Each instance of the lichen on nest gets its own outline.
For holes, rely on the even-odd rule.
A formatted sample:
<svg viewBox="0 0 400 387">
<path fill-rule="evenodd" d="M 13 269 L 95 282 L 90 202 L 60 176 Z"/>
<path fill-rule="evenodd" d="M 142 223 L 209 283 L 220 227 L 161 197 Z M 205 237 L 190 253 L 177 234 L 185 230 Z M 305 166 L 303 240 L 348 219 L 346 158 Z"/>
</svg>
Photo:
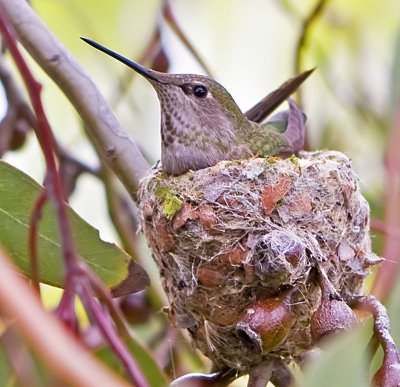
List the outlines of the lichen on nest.
<svg viewBox="0 0 400 387">
<path fill-rule="evenodd" d="M 175 326 L 188 329 L 196 347 L 213 360 L 215 368 L 229 367 L 243 372 L 269 357 L 278 357 L 286 361 L 295 360 L 314 344 L 310 321 L 323 300 L 322 281 L 327 281 L 338 299 L 344 302 L 361 293 L 363 281 L 369 273 L 369 267 L 378 262 L 370 247 L 369 224 L 369 207 L 359 190 L 357 177 L 350 165 L 349 159 L 337 151 L 302 152 L 300 157 L 282 159 L 270 157 L 236 161 L 223 161 L 212 167 L 192 172 L 176 177 L 165 175 L 161 169 L 153 169 L 141 184 L 140 201 L 142 227 L 159 269 L 165 291 L 169 300 L 169 315 Z"/>
</svg>

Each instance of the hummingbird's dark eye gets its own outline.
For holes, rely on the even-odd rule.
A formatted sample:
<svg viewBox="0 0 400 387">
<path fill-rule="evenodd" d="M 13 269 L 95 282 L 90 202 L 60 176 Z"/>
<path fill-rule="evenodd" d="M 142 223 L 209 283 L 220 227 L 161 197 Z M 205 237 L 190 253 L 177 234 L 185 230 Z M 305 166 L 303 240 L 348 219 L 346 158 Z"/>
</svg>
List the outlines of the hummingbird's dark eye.
<svg viewBox="0 0 400 387">
<path fill-rule="evenodd" d="M 207 88 L 205 86 L 201 85 L 195 85 L 193 88 L 193 95 L 197 97 L 198 98 L 204 98 L 207 96 L 208 92 Z"/>
</svg>

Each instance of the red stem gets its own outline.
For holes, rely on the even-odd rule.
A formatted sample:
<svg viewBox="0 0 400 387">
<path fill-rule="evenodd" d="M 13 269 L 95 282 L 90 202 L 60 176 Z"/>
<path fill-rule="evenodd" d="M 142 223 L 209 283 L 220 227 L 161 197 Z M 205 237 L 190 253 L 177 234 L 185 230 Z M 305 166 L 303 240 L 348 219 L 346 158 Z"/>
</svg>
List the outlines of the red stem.
<svg viewBox="0 0 400 387">
<path fill-rule="evenodd" d="M 81 299 L 85 306 L 85 308 L 98 326 L 103 336 L 120 359 L 132 381 L 139 387 L 147 387 L 148 385 L 137 365 L 133 358 L 131 356 L 127 347 L 126 346 L 116 333 L 111 324 L 110 318 L 104 313 L 98 300 L 91 296 L 89 283 L 83 280 L 78 291 Z"/>
<path fill-rule="evenodd" d="M 97 298 L 103 302 L 107 307 L 111 316 L 112 316 L 115 324 L 119 332 L 124 334 L 129 335 L 129 332 L 127 328 L 127 324 L 123 315 L 119 307 L 113 300 L 110 295 L 110 292 L 106 289 L 104 285 L 98 277 L 85 265 L 81 262 L 81 269 L 86 276 L 89 280 L 90 285 L 93 291 Z"/>
<path fill-rule="evenodd" d="M 376 219 L 371 219 L 370 223 L 370 227 L 372 231 L 374 231 L 382 233 L 388 236 L 400 238 L 400 228 L 398 227 L 392 227 L 388 225 L 383 221 Z"/>
<path fill-rule="evenodd" d="M 391 232 L 386 235 L 384 248 L 382 256 L 386 258 L 382 263 L 375 277 L 371 293 L 381 300 L 385 300 L 389 296 L 391 291 L 396 283 L 399 273 L 400 249 L 400 239 L 397 232 L 400 227 L 400 154 L 398 151 L 398 146 L 400 139 L 400 102 L 396 108 L 392 126 L 385 154 L 385 170 L 386 174 L 385 199 L 385 213 L 384 226 L 386 230 L 395 232 Z"/>
</svg>

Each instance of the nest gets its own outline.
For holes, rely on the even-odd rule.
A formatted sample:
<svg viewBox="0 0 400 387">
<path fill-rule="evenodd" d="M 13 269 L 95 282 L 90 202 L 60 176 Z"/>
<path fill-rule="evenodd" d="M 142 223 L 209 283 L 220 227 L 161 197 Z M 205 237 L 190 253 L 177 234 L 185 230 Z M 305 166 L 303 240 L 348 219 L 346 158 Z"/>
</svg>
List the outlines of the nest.
<svg viewBox="0 0 400 387">
<path fill-rule="evenodd" d="M 363 281 L 369 273 L 369 267 L 378 261 L 371 251 L 369 231 L 369 205 L 359 192 L 357 177 L 348 160 L 341 152 L 319 151 L 285 159 L 270 157 L 236 161 L 223 161 L 214 166 L 175 177 L 164 174 L 160 168 L 153 169 L 141 185 L 140 206 L 143 230 L 160 271 L 163 287 L 169 300 L 169 317 L 177 327 L 187 329 L 196 347 L 211 359 L 217 369 L 233 368 L 243 372 L 264 360 L 277 357 L 286 361 L 295 360 L 313 345 L 314 341 L 310 326 L 313 315 L 322 302 L 321 275 L 329 282 L 339 298 L 345 302 L 362 293 Z"/>
</svg>

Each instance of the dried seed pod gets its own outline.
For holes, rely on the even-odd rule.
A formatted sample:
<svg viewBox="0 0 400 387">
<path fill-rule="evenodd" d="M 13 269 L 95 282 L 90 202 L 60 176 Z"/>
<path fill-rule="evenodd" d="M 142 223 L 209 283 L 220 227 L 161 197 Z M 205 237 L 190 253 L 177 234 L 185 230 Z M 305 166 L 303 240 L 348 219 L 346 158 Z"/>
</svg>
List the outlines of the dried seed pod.
<svg viewBox="0 0 400 387">
<path fill-rule="evenodd" d="M 118 299 L 119 306 L 124 316 L 130 324 L 141 324 L 149 321 L 151 316 L 151 308 L 150 304 L 146 298 L 145 292 L 144 291 L 132 294 L 122 297 Z"/>
<path fill-rule="evenodd" d="M 313 314 L 311 318 L 310 328 L 313 339 L 317 341 L 323 337 L 341 331 L 348 331 L 356 322 L 356 317 L 352 309 L 342 300 L 328 297 L 321 300 L 321 304 Z"/>
<path fill-rule="evenodd" d="M 24 145 L 26 141 L 27 135 L 31 129 L 31 127 L 29 123 L 25 117 L 20 116 L 15 122 L 10 142 L 10 149 L 13 150 L 18 150 Z"/>
<path fill-rule="evenodd" d="M 290 303 L 291 299 L 291 292 L 280 296 L 264 299 L 250 305 L 239 319 L 236 328 L 243 342 L 248 345 L 263 353 L 268 353 L 275 349 L 285 340 L 288 335 L 289 331 L 294 324 L 292 310 Z"/>
<path fill-rule="evenodd" d="M 324 270 L 318 265 L 318 279 L 321 289 L 321 303 L 311 317 L 310 328 L 312 337 L 315 342 L 326 336 L 342 331 L 349 331 L 352 326 L 356 323 L 356 316 L 352 310 L 337 293 L 327 276 Z"/>
<path fill-rule="evenodd" d="M 373 386 L 378 387 L 396 387 L 400 385 L 400 362 L 398 356 L 392 356 L 387 351 L 384 356 L 383 362 L 381 366 L 375 374 L 372 381 Z"/>
</svg>

